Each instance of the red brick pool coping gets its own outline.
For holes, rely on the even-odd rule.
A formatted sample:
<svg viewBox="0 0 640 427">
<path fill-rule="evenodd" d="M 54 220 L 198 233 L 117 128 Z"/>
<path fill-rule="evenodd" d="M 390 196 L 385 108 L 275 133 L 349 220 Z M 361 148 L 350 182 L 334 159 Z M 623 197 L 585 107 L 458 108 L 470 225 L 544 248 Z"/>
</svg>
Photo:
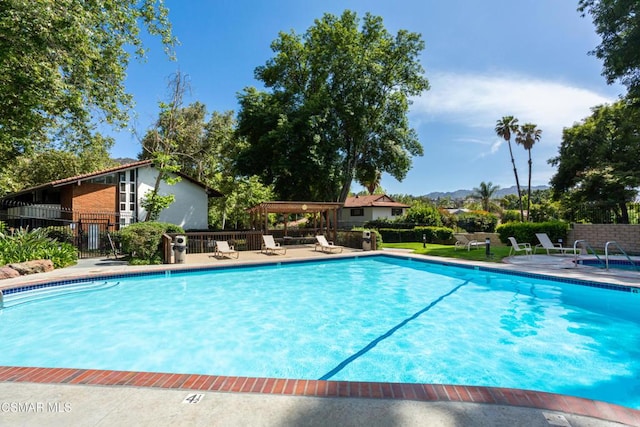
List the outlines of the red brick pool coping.
<svg viewBox="0 0 640 427">
<path fill-rule="evenodd" d="M 618 405 L 587 399 L 557 394 L 516 389 L 491 387 L 427 384 L 359 382 L 287 379 L 143 372 L 99 370 L 91 369 L 22 367 L 0 366 L 0 382 L 19 383 L 144 387 L 184 390 L 267 394 L 275 395 L 326 397 L 369 398 L 434 402 L 454 402 L 505 405 L 564 412 L 636 426 L 640 426 L 640 411 Z"/>
</svg>

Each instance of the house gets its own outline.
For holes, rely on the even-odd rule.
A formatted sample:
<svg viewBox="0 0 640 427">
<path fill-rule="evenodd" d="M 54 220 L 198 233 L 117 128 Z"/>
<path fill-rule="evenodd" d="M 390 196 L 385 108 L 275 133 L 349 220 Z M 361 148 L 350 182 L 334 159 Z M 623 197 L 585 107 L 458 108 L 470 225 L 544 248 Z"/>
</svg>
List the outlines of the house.
<svg viewBox="0 0 640 427">
<path fill-rule="evenodd" d="M 144 219 L 146 214 L 141 202 L 148 191 L 153 189 L 158 172 L 150 160 L 143 160 L 99 171 L 54 181 L 7 195 L 2 198 L 2 218 L 11 225 L 18 220 L 20 226 L 66 225 L 107 223 L 107 229 L 117 225 L 121 227 Z M 182 180 L 172 186 L 161 181 L 160 194 L 175 194 L 175 200 L 168 208 L 161 212 L 158 220 L 178 225 L 186 229 L 208 229 L 208 197 L 222 197 L 219 192 L 183 174 L 178 173 Z"/>
<path fill-rule="evenodd" d="M 362 196 L 348 197 L 345 201 L 344 205 L 340 212 L 340 226 L 346 228 L 356 226 L 360 226 L 369 221 L 377 219 L 387 219 L 391 220 L 402 216 L 410 206 L 397 202 L 386 195 L 366 195 Z"/>
</svg>

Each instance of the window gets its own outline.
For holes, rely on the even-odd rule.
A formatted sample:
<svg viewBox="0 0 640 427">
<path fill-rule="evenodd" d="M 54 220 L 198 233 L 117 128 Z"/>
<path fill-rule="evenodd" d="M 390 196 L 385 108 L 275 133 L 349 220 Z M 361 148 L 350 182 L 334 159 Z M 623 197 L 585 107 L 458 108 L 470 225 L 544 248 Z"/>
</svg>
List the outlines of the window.
<svg viewBox="0 0 640 427">
<path fill-rule="evenodd" d="M 401 208 L 392 208 L 391 211 L 391 215 L 394 216 L 401 216 L 403 213 L 403 209 Z"/>
<path fill-rule="evenodd" d="M 364 209 L 362 208 L 354 208 L 350 209 L 350 214 L 352 217 L 357 216 L 364 216 Z"/>
</svg>

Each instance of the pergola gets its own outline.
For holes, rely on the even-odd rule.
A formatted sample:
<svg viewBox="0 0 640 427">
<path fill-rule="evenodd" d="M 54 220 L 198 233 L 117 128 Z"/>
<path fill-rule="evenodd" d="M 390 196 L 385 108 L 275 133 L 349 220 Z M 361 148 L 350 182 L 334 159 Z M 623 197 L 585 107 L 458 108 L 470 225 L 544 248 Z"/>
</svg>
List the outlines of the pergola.
<svg viewBox="0 0 640 427">
<path fill-rule="evenodd" d="M 251 222 L 257 228 L 268 232 L 268 214 L 273 213 L 283 214 L 285 217 L 290 214 L 313 214 L 314 228 L 321 230 L 326 229 L 327 233 L 330 233 L 330 238 L 335 241 L 337 237 L 337 212 L 343 205 L 343 203 L 333 202 L 316 202 L 294 201 L 268 201 L 259 204 L 247 210 L 251 215 Z M 284 235 L 287 236 L 287 220 L 284 223 Z"/>
</svg>

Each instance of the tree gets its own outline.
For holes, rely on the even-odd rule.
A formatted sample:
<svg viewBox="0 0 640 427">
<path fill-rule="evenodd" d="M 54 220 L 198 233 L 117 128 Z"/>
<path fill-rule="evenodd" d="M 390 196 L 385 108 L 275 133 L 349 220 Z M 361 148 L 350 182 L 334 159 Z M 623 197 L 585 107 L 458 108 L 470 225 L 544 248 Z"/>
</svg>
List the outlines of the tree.
<svg viewBox="0 0 640 427">
<path fill-rule="evenodd" d="M 184 93 L 188 85 L 188 78 L 179 72 L 172 77 L 169 85 L 171 92 L 171 99 L 169 103 L 160 102 L 160 113 L 154 129 L 148 132 L 142 140 L 143 158 L 147 156 L 153 159 L 153 165 L 157 172 L 154 188 L 143 195 L 141 205 L 146 213 L 144 221 L 153 221 L 158 219 L 160 213 L 171 205 L 175 199 L 175 194 L 160 194 L 160 186 L 163 181 L 170 185 L 177 183 L 182 179 L 174 173 L 180 171 L 180 165 L 178 159 L 179 145 L 184 127 L 184 121 L 181 112 Z"/>
<path fill-rule="evenodd" d="M 640 3 L 635 0 L 580 0 L 578 9 L 584 17 L 588 12 L 592 16 L 596 31 L 602 37 L 602 42 L 591 53 L 603 61 L 603 74 L 610 85 L 617 80 L 627 87 L 630 95 L 634 97 L 640 97 L 640 57 L 637 53 L 640 42 Z"/>
<path fill-rule="evenodd" d="M 155 129 L 149 132 L 143 140 L 144 150 L 140 158 L 154 158 L 153 154 L 159 152 L 170 153 L 175 169 L 221 192 L 224 196 L 211 199 L 209 205 L 209 224 L 217 228 L 226 228 L 228 222 L 238 227 L 247 225 L 249 217 L 245 209 L 272 198 L 271 188 L 265 186 L 254 176 L 240 176 L 234 173 L 234 163 L 238 153 L 248 144 L 236 134 L 236 122 L 232 111 L 212 113 L 207 121 L 208 113 L 205 105 L 199 102 L 195 102 L 185 107 L 180 107 L 178 103 L 173 110 L 162 110 Z M 170 135 L 168 139 L 162 136 Z"/>
<path fill-rule="evenodd" d="M 557 166 L 557 171 L 551 180 L 554 198 L 570 201 L 574 206 L 592 204 L 597 204 L 605 208 L 615 208 L 619 213 L 619 222 L 628 223 L 627 203 L 633 200 L 637 193 L 636 189 L 640 186 L 640 171 L 637 166 L 640 161 L 640 112 L 627 100 L 622 100 L 610 105 L 596 106 L 592 111 L 592 115 L 570 128 L 565 128 L 558 156 L 549 160 L 550 165 Z"/>
<path fill-rule="evenodd" d="M 127 120 L 127 111 L 132 105 L 132 98 L 124 89 L 124 80 L 131 53 L 140 58 L 145 57 L 140 32 L 142 28 L 154 35 L 159 35 L 166 48 L 170 49 L 175 42 L 163 0 L 107 0 L 101 1 L 57 0 L 3 0 L 0 4 L 0 125 L 0 165 L 4 165 L 15 156 L 48 145 L 52 141 L 87 139 L 94 130 L 92 126 L 100 119 L 123 127 Z"/>
<path fill-rule="evenodd" d="M 393 37 L 384 27 L 381 18 L 366 14 L 359 28 L 360 21 L 354 12 L 346 11 L 339 17 L 327 13 L 302 35 L 283 33 L 271 44 L 276 56 L 257 68 L 255 74 L 271 92 L 267 93 L 248 87 L 240 96 L 239 133 L 247 138 L 249 145 L 236 164 L 243 174 L 259 174 L 265 183 L 272 184 L 282 199 L 346 200 L 353 179 L 362 183 L 369 181 L 373 174 L 386 172 L 400 180 L 404 178 L 411 165 L 411 156 L 421 155 L 423 151 L 414 130 L 409 127 L 407 115 L 410 98 L 429 88 L 418 58 L 424 44 L 419 34 L 401 30 Z"/>
<path fill-rule="evenodd" d="M 528 182 L 527 205 L 527 221 L 530 217 L 531 199 L 531 190 L 532 166 L 531 149 L 536 142 L 540 140 L 542 131 L 543 130 L 537 129 L 536 124 L 526 123 L 519 128 L 515 139 L 516 143 L 523 146 L 528 152 Z"/>
<path fill-rule="evenodd" d="M 486 182 L 481 182 L 479 187 L 474 188 L 471 197 L 475 198 L 480 199 L 483 211 L 490 212 L 492 209 L 492 204 L 491 200 L 496 192 L 500 187 L 496 185 L 494 186 L 491 182 L 485 183 Z"/>
<path fill-rule="evenodd" d="M 519 183 L 519 179 L 511 146 L 511 136 L 517 133 L 518 129 L 518 119 L 511 116 L 504 116 L 503 118 L 497 121 L 495 131 L 499 137 L 503 138 L 504 140 L 508 142 L 509 151 L 514 173 L 518 195 L 520 213 L 521 215 L 521 221 L 524 221 L 524 215 L 523 210 L 521 188 Z"/>
</svg>

